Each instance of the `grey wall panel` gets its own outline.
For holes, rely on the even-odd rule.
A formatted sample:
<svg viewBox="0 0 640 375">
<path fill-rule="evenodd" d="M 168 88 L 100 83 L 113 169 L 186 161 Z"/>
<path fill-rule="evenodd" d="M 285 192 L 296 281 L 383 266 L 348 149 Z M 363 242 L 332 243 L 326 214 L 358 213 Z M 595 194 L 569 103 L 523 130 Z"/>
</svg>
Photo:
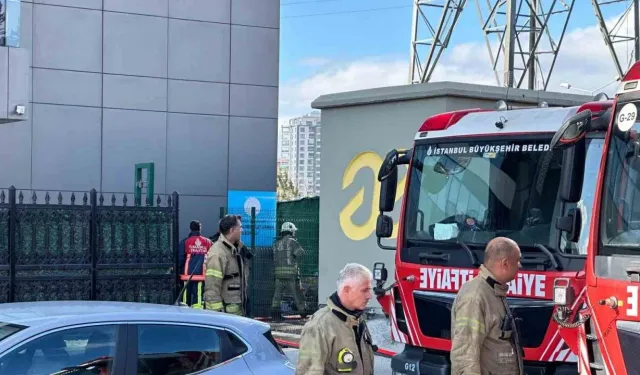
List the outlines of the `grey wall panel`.
<svg viewBox="0 0 640 375">
<path fill-rule="evenodd" d="M 18 48 L 9 48 L 9 66 L 8 117 L 11 119 L 16 119 L 20 120 L 29 117 L 31 113 L 26 113 L 22 115 L 17 114 L 15 110 L 17 105 L 24 106 L 28 106 L 31 88 L 29 85 L 30 79 L 29 56 L 26 50 Z"/>
<path fill-rule="evenodd" d="M 165 193 L 166 159 L 166 113 L 123 110 L 105 109 L 103 116 L 103 159 L 102 190 L 109 192 L 132 192 L 134 188 L 133 181 L 135 163 L 155 162 L 155 192 L 160 193 Z"/>
<path fill-rule="evenodd" d="M 26 189 L 31 189 L 31 132 L 32 134 L 31 120 L 32 114 L 28 120 L 1 124 L 0 127 L 0 160 L 2 160 L 2 167 L 0 170 L 0 188 L 5 188 L 13 185 L 17 188 Z M 27 109 L 28 113 L 32 113 L 30 106 Z"/>
<path fill-rule="evenodd" d="M 167 35 L 168 19 L 164 18 L 128 14 L 104 12 L 104 72 L 117 74 L 146 76 L 166 78 L 167 74 Z"/>
<path fill-rule="evenodd" d="M 102 78 L 100 73 L 93 73 L 77 72 L 34 68 L 32 73 L 33 79 L 33 101 L 40 103 L 44 103 L 87 106 L 92 106 L 101 107 L 102 93 Z"/>
<path fill-rule="evenodd" d="M 33 65 L 37 67 L 97 72 L 101 72 L 102 62 L 102 15 L 100 11 L 44 5 L 34 5 L 33 22 L 35 23 L 33 39 L 34 48 Z"/>
<path fill-rule="evenodd" d="M 33 4 L 22 1 L 21 4 L 20 27 L 20 47 L 26 50 L 29 54 L 29 66 L 33 65 L 32 64 L 32 56 L 33 34 Z"/>
<path fill-rule="evenodd" d="M 258 1 L 252 0 L 232 0 L 232 23 L 234 24 L 279 28 L 280 22 L 280 0 L 262 0 Z"/>
<path fill-rule="evenodd" d="M 8 100 L 9 78 L 7 73 L 9 69 L 9 47 L 0 47 L 0 72 L 4 72 L 6 74 L 0 74 L 0 118 L 7 118 L 8 114 L 8 105 L 7 107 Z"/>
<path fill-rule="evenodd" d="M 104 74 L 104 107 L 147 110 L 166 111 L 167 107 L 167 79 L 114 75 Z"/>
<path fill-rule="evenodd" d="M 191 20 L 195 20 L 225 23 L 230 23 L 230 16 L 231 0 L 169 0 L 169 17 Z"/>
<path fill-rule="evenodd" d="M 180 195 L 180 214 L 179 218 L 180 230 L 180 238 L 183 239 L 188 235 L 189 229 L 189 224 L 191 220 L 197 220 L 201 222 L 202 226 L 202 233 L 208 237 L 216 233 L 218 226 L 220 207 L 226 207 L 226 196 L 196 196 Z"/>
<path fill-rule="evenodd" d="M 98 10 L 102 9 L 102 0 L 33 0 L 33 3 L 56 5 L 94 9 L 98 9 Z"/>
<path fill-rule="evenodd" d="M 252 190 L 275 191 L 276 187 L 277 136 L 277 119 L 270 119 L 230 117 L 229 150 L 230 165 L 229 174 L 229 190 Z"/>
<path fill-rule="evenodd" d="M 222 115 L 228 115 L 229 109 L 229 85 L 222 83 L 216 83 L 174 80 L 169 80 L 169 112 L 175 112 L 201 114 Z"/>
<path fill-rule="evenodd" d="M 230 25 L 222 24 L 201 22 L 170 19 L 169 34 L 169 78 L 205 81 L 229 82 L 230 34 Z"/>
<path fill-rule="evenodd" d="M 186 115 L 169 113 L 167 140 L 167 192 L 177 191 L 182 194 L 203 195 L 225 195 L 227 191 L 227 157 L 229 134 L 228 130 L 229 119 L 225 116 Z"/>
<path fill-rule="evenodd" d="M 96 108 L 34 104 L 33 113 L 33 177 L 32 185 L 34 189 L 51 190 L 68 190 L 85 191 L 89 189 L 99 187 L 100 181 L 100 126 L 101 110 Z"/>
<path fill-rule="evenodd" d="M 256 85 L 277 86 L 279 77 L 279 29 L 274 29 L 240 26 L 232 25 L 231 58 L 231 82 Z"/>
<path fill-rule="evenodd" d="M 232 116 L 249 117 L 254 117 L 277 118 L 278 112 L 278 88 L 276 87 L 241 85 L 232 84 L 230 91 L 230 113 Z"/>
<path fill-rule="evenodd" d="M 127 13 L 131 13 L 151 15 L 167 17 L 168 15 L 168 0 L 104 0 L 104 10 L 109 11 L 114 11 Z"/>
</svg>

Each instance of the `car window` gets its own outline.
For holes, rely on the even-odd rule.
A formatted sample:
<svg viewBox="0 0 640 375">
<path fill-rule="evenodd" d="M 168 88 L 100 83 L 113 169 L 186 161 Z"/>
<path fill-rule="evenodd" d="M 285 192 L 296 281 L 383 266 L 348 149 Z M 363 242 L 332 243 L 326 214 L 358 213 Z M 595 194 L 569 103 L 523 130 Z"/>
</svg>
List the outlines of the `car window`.
<svg viewBox="0 0 640 375">
<path fill-rule="evenodd" d="M 161 374 L 170 374 L 174 375 L 189 374 L 216 366 L 246 352 L 248 348 L 240 339 L 233 334 L 223 330 L 185 325 L 148 325 L 140 324 L 138 328 L 138 369 L 137 374 L 142 375 Z"/>
<path fill-rule="evenodd" d="M 0 359 L 0 375 L 40 375 L 56 373 L 58 375 L 68 374 L 81 375 L 111 375 L 117 339 L 117 325 L 101 325 L 75 328 L 54 332 L 32 340 L 12 350 Z"/>
</svg>

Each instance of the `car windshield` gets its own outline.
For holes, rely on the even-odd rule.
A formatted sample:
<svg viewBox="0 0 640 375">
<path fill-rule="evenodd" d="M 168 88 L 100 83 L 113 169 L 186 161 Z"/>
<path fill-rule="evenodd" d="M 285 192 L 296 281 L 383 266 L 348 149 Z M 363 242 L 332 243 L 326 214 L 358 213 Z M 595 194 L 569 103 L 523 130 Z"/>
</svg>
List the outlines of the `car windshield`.
<svg viewBox="0 0 640 375">
<path fill-rule="evenodd" d="M 606 252 L 621 253 L 626 253 L 630 252 L 640 254 L 640 123 L 637 116 L 640 100 L 634 101 L 618 102 L 606 162 L 606 175 L 603 190 L 603 203 L 600 217 L 601 223 L 601 240 Z"/>
<path fill-rule="evenodd" d="M 513 239 L 523 246 L 543 245 L 550 249 L 559 249 L 561 240 L 552 218 L 562 215 L 563 205 L 557 198 L 561 172 L 562 151 L 549 152 L 550 138 L 517 138 L 486 141 L 435 143 L 416 145 L 410 177 L 405 228 L 406 247 L 419 246 L 425 241 L 452 242 L 461 241 L 467 245 L 484 245 L 496 236 L 505 236 Z"/>
</svg>

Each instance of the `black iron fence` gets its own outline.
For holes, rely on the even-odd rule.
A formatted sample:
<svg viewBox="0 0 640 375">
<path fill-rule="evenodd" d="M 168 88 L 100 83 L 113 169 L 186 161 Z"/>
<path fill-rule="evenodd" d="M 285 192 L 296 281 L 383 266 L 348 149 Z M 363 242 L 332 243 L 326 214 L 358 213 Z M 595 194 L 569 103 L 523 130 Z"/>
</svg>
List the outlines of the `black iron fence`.
<svg viewBox="0 0 640 375">
<path fill-rule="evenodd" d="M 126 194 L 102 194 L 92 190 L 77 195 L 73 192 L 60 192 L 54 196 L 42 191 L 19 191 L 13 187 L 0 190 L 0 302 L 59 300 L 107 300 L 171 304 L 177 296 L 176 266 L 177 262 L 179 193 L 146 197 L 131 204 Z"/>
<path fill-rule="evenodd" d="M 319 240 L 319 200 L 315 198 L 289 202 L 279 202 L 276 211 L 236 208 L 222 209 L 220 215 L 229 214 L 240 215 L 243 219 L 243 235 L 242 240 L 252 251 L 254 255 L 250 261 L 251 269 L 249 284 L 249 301 L 248 312 L 251 317 L 280 320 L 288 316 L 295 316 L 305 314 L 310 315 L 318 309 L 318 272 Z M 294 286 L 287 280 L 278 281 L 275 275 L 273 244 L 280 237 L 281 227 L 286 222 L 293 223 L 297 228 L 295 238 L 304 250 L 304 254 L 294 260 L 299 270 Z M 296 306 L 296 295 L 299 290 L 298 299 L 303 299 L 302 306 Z"/>
</svg>

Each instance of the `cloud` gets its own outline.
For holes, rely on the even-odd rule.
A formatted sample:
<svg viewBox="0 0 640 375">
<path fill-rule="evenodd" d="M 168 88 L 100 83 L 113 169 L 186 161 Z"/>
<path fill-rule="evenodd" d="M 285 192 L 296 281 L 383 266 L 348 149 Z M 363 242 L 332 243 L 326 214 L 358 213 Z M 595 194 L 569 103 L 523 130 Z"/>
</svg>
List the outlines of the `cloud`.
<svg viewBox="0 0 640 375">
<path fill-rule="evenodd" d="M 321 57 L 309 57 L 311 58 L 306 58 L 299 61 L 298 64 L 302 66 L 313 67 L 321 67 L 326 65 L 330 63 L 331 61 L 330 59 Z"/>
<path fill-rule="evenodd" d="M 404 57 L 391 56 L 387 57 L 366 58 L 355 61 L 343 62 L 328 62 L 314 74 L 306 78 L 283 83 L 280 88 L 280 116 L 289 118 L 302 115 L 311 111 L 310 103 L 318 97 L 325 94 L 396 85 L 406 85 L 409 81 L 409 59 Z M 609 83 L 602 91 L 612 94 L 618 85 L 613 82 L 617 73 L 612 59 L 597 25 L 568 30 L 564 38 L 547 90 L 551 91 L 568 92 L 559 85 L 565 81 L 578 89 L 595 90 Z M 485 42 L 458 44 L 445 51 L 434 72 L 431 81 L 449 81 L 496 85 L 496 81 Z M 632 48 L 631 44 L 619 43 L 615 45 L 623 67 L 627 66 Z M 550 56 L 542 56 L 541 64 L 546 72 L 550 63 Z M 634 28 L 620 27 L 619 35 Z M 620 16 L 607 20 L 607 24 L 612 25 Z M 631 18 L 621 23 L 633 25 Z M 546 50 L 550 48 L 542 43 L 541 48 Z M 575 93 L 586 93 L 576 90 L 570 90 Z M 537 76 L 537 81 L 541 82 L 541 77 Z M 502 62 L 498 61 L 498 66 L 502 66 Z"/>
</svg>

